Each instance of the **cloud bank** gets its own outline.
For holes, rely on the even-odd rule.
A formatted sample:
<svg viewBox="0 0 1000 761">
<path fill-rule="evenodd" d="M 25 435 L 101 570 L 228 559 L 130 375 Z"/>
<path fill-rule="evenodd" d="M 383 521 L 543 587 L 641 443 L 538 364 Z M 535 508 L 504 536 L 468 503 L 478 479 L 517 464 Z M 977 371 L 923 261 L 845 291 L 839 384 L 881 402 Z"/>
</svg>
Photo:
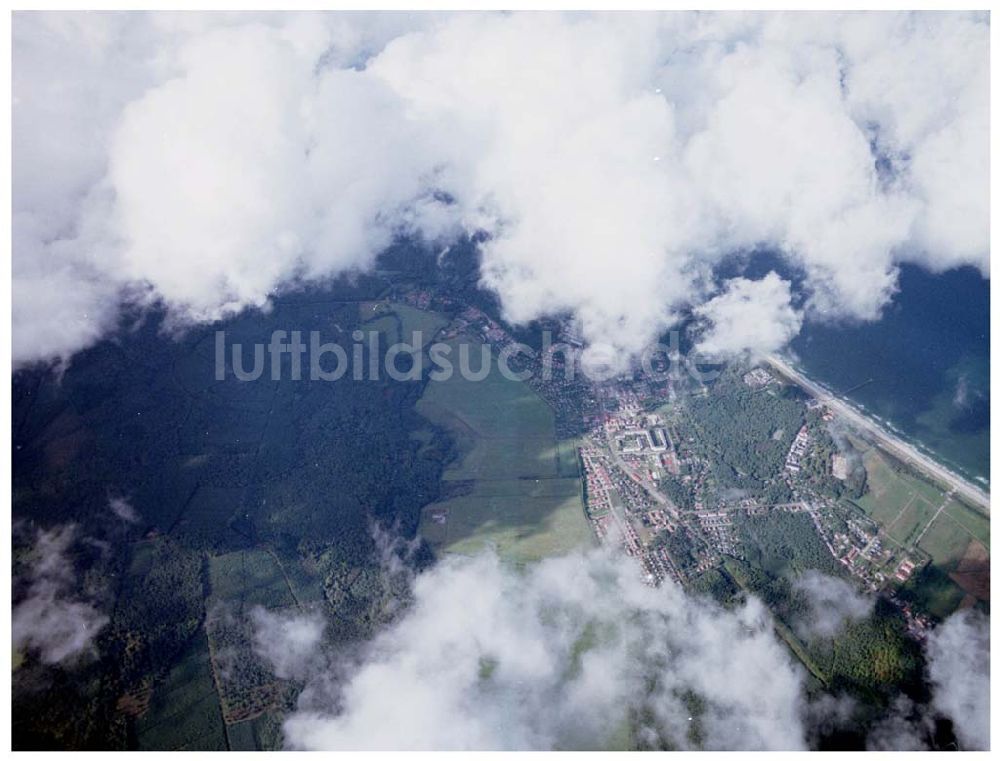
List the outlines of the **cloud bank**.
<svg viewBox="0 0 1000 761">
<path fill-rule="evenodd" d="M 637 351 L 688 308 L 701 306 L 715 343 L 727 347 L 775 349 L 806 319 L 874 319 L 893 294 L 899 262 L 910 261 L 937 270 L 970 263 L 988 275 L 988 20 L 984 14 L 463 14 L 447 17 L 361 14 L 139 15 L 44 13 L 16 15 L 14 23 L 14 358 L 17 363 L 68 357 L 114 328 L 120 303 L 164 303 L 176 323 L 209 320 L 266 303 L 277 290 L 370 265 L 378 252 L 400 232 L 435 240 L 482 231 L 482 282 L 498 293 L 508 319 L 521 322 L 547 314 L 572 313 L 586 340 Z M 714 283 L 713 268 L 726 254 L 772 247 L 805 273 L 805 315 L 787 305 L 780 281 Z"/>
<path fill-rule="evenodd" d="M 621 555 L 594 549 L 516 569 L 489 553 L 473 557 L 450 557 L 411 578 L 410 604 L 370 642 L 334 647 L 324 640 L 324 620 L 316 613 L 255 610 L 252 614 L 254 649 L 278 677 L 304 684 L 296 709 L 284 721 L 285 748 L 319 750 L 404 749 L 411 750 L 610 749 L 621 748 L 783 750 L 808 748 L 830 733 L 857 726 L 858 703 L 846 693 L 807 694 L 805 672 L 774 633 L 767 608 L 751 596 L 739 607 L 725 610 L 707 598 L 690 597 L 672 583 L 651 589 L 641 581 L 638 565 Z M 902 694 L 867 729 L 866 746 L 876 750 L 915 750 L 933 747 L 936 717 L 950 720 L 962 749 L 989 749 L 989 620 L 976 612 L 962 610 L 931 632 L 926 649 L 930 702 L 916 703 Z M 814 610 L 803 636 L 834 637 L 844 622 L 871 614 L 872 602 L 839 580 L 813 572 L 800 585 Z"/>
<path fill-rule="evenodd" d="M 521 572 L 504 566 L 492 555 L 446 560 L 414 578 L 412 606 L 372 641 L 355 663 L 314 668 L 314 679 L 284 727 L 288 747 L 319 749 L 405 748 L 410 749 L 485 749 L 602 748 L 630 742 L 651 747 L 789 749 L 805 747 L 801 716 L 803 673 L 775 637 L 763 606 L 753 599 L 731 612 L 670 586 L 652 589 L 642 583 L 635 563 L 598 552 L 546 560 Z M 337 674 L 333 685 L 323 682 L 322 675 Z"/>
</svg>

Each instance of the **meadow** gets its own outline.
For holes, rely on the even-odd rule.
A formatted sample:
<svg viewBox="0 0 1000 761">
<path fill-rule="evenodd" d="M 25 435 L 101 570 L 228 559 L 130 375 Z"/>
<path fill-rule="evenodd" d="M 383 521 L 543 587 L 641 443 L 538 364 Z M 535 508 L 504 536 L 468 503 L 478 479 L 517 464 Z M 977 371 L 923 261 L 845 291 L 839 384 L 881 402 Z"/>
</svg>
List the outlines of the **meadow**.
<svg viewBox="0 0 1000 761">
<path fill-rule="evenodd" d="M 989 556 L 990 539 L 989 520 L 979 512 L 908 470 L 873 447 L 855 441 L 862 448 L 869 491 L 855 503 L 884 527 L 885 534 L 900 547 L 925 553 L 930 565 L 913 576 L 903 589 L 903 594 L 941 619 L 960 606 L 989 601 Z"/>
<path fill-rule="evenodd" d="M 447 430 L 456 443 L 457 459 L 444 470 L 444 482 L 462 483 L 462 493 L 438 501 L 424 509 L 420 532 L 436 549 L 469 555 L 491 546 L 502 556 L 521 563 L 568 551 L 593 541 L 584 512 L 574 442 L 556 440 L 554 411 L 526 384 L 505 378 L 495 369 L 481 381 L 467 380 L 457 372 L 448 380 L 430 382 L 415 408 L 431 422 Z M 461 342 L 467 345 L 474 364 L 480 355 L 481 343 L 473 339 L 450 340 L 456 358 Z"/>
<path fill-rule="evenodd" d="M 139 718 L 136 728 L 139 749 L 226 750 L 227 746 L 221 708 L 213 680 L 207 639 L 200 632 L 191 642 L 181 658 L 168 672 L 165 679 L 154 688 L 148 712 Z"/>
</svg>

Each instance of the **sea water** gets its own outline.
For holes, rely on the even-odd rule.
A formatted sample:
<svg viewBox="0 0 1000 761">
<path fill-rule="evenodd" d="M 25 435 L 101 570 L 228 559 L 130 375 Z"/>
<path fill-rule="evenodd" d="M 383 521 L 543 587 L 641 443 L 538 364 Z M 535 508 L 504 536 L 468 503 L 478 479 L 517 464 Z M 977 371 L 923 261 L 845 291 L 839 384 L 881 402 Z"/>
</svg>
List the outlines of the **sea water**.
<svg viewBox="0 0 1000 761">
<path fill-rule="evenodd" d="M 984 485 L 989 477 L 989 282 L 976 269 L 966 267 L 937 274 L 906 264 L 900 270 L 899 289 L 879 321 L 859 324 L 826 324 L 808 320 L 790 348 L 803 372 L 881 420 L 883 424 L 962 474 Z"/>
</svg>

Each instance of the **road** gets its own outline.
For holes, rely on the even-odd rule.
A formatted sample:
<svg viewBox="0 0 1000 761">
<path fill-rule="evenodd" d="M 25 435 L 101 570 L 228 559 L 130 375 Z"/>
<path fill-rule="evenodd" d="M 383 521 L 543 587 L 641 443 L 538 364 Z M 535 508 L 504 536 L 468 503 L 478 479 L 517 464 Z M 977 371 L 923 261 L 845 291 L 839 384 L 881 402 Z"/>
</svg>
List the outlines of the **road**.
<svg viewBox="0 0 1000 761">
<path fill-rule="evenodd" d="M 768 355 L 764 359 L 774 370 L 801 387 L 853 427 L 866 434 L 881 448 L 944 486 L 988 515 L 990 507 L 989 493 L 942 465 L 891 433 L 874 421 L 866 417 L 844 401 L 798 372 L 782 359 L 774 355 Z"/>
<path fill-rule="evenodd" d="M 920 542 L 931 526 L 948 505 L 952 493 L 949 492 L 940 506 L 924 527 L 916 539 L 912 542 L 912 546 L 917 546 Z"/>
</svg>

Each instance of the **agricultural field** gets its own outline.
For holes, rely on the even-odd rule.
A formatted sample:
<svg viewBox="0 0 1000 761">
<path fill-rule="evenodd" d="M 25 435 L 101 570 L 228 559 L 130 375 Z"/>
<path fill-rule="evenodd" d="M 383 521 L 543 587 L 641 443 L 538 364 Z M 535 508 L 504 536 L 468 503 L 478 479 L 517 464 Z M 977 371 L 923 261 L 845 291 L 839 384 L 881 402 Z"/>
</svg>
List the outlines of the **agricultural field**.
<svg viewBox="0 0 1000 761">
<path fill-rule="evenodd" d="M 392 303 L 391 308 L 398 318 L 401 325 L 400 332 L 402 341 L 413 342 L 414 331 L 420 331 L 425 344 L 431 342 L 437 332 L 448 324 L 449 320 L 445 317 L 437 313 L 418 309 L 405 304 L 397 303 Z"/>
<path fill-rule="evenodd" d="M 918 546 L 932 558 L 935 569 L 948 578 L 964 595 L 959 601 L 958 605 L 974 605 L 977 601 L 990 602 L 989 523 L 983 516 L 955 500 L 951 500 L 942 512 L 935 518 L 919 541 Z M 940 586 L 944 587 L 942 602 L 937 604 L 938 612 L 945 612 L 959 597 L 954 591 L 947 589 L 942 577 Z"/>
<path fill-rule="evenodd" d="M 906 471 L 870 445 L 861 444 L 859 448 L 864 450 L 863 461 L 867 474 L 867 492 L 854 503 L 883 527 L 890 538 L 897 544 L 908 549 L 912 548 L 931 520 L 948 499 L 948 495 L 939 488 Z"/>
<path fill-rule="evenodd" d="M 390 302 L 362 302 L 358 307 L 359 319 L 365 331 L 376 330 L 380 332 L 387 346 L 400 341 L 410 343 L 414 342 L 414 333 L 418 331 L 422 334 L 422 341 L 425 346 L 433 341 L 435 334 L 448 324 L 449 320 L 441 314 L 415 308 L 406 304 Z"/>
<path fill-rule="evenodd" d="M 287 701 L 291 685 L 275 678 L 269 666 L 261 662 L 253 651 L 252 641 L 253 629 L 250 618 L 251 611 L 258 606 L 270 609 L 297 606 L 297 601 L 276 557 L 266 550 L 256 549 L 229 553 L 209 558 L 209 574 L 211 590 L 205 627 L 208 634 L 212 663 L 220 693 L 222 712 L 226 725 L 233 725 L 254 718 Z M 241 742 L 247 739 L 245 730 L 237 730 Z"/>
<path fill-rule="evenodd" d="M 941 494 L 941 501 L 934 505 L 922 497 L 913 494 L 894 518 L 885 524 L 885 531 L 896 543 L 904 547 L 912 547 L 929 522 L 941 506 L 945 498 Z"/>
<path fill-rule="evenodd" d="M 868 491 L 856 504 L 883 526 L 885 534 L 895 543 L 908 550 L 917 549 L 927 556 L 930 565 L 915 575 L 903 588 L 903 593 L 938 618 L 943 618 L 958 607 L 989 602 L 989 553 L 990 541 L 989 520 L 980 513 L 934 485 L 903 469 L 873 447 L 862 444 L 864 451 L 864 464 L 868 474 Z"/>
<path fill-rule="evenodd" d="M 227 750 L 225 727 L 223 723 L 221 708 L 213 680 L 207 640 L 201 631 L 192 640 L 183 656 L 169 671 L 163 683 L 154 689 L 147 712 L 138 719 L 136 729 L 139 749 Z"/>
<path fill-rule="evenodd" d="M 424 537 L 435 546 L 446 548 L 447 552 L 472 555 L 491 546 L 501 555 L 517 562 L 527 562 L 567 552 L 590 541 L 590 529 L 582 515 L 578 480 L 573 477 L 547 480 L 490 480 L 476 481 L 469 494 L 436 503 L 427 509 L 421 527 Z"/>
<path fill-rule="evenodd" d="M 456 438 L 461 455 L 460 460 L 445 471 L 444 480 L 512 478 L 550 478 L 560 476 L 560 447 L 554 432 L 554 413 L 527 384 L 507 379 L 495 370 L 479 381 L 464 379 L 458 371 L 459 351 L 465 353 L 473 370 L 478 369 L 481 343 L 468 339 L 449 341 L 456 370 L 448 380 L 430 381 L 416 409 L 434 423 L 445 428 Z"/>
<path fill-rule="evenodd" d="M 248 550 L 228 553 L 210 558 L 209 567 L 212 600 L 238 603 L 248 608 L 257 605 L 267 608 L 285 607 L 296 604 L 296 599 L 280 565 L 272 554 L 263 550 Z"/>
<path fill-rule="evenodd" d="M 433 423 L 446 429 L 455 440 L 459 457 L 444 470 L 444 482 L 454 482 L 460 492 L 430 505 L 422 511 L 421 532 L 438 550 L 470 554 L 492 544 L 502 556 L 525 562 L 553 554 L 560 554 L 592 541 L 583 508 L 574 442 L 556 440 L 554 412 L 525 384 L 505 378 L 495 370 L 479 381 L 464 378 L 456 371 L 449 380 L 430 382 L 415 409 Z M 482 344 L 474 340 L 450 341 L 456 365 L 461 342 L 466 344 L 471 368 L 477 369 Z"/>
</svg>

